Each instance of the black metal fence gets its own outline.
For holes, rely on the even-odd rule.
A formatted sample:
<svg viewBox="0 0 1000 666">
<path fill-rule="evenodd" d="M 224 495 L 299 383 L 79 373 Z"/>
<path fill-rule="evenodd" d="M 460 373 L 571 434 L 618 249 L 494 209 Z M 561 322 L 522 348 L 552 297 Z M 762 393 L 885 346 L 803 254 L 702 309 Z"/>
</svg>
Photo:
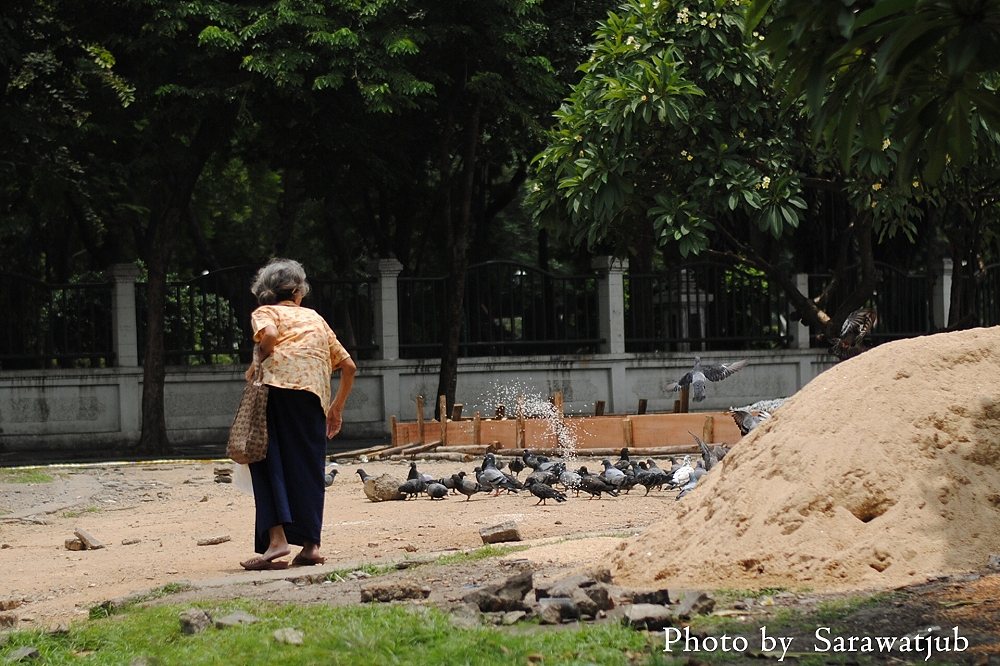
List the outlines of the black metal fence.
<svg viewBox="0 0 1000 666">
<path fill-rule="evenodd" d="M 105 282 L 58 284 L 48 284 L 20 275 L 0 274 L 0 311 L 5 314 L 6 321 L 0 328 L 0 369 L 91 368 L 114 366 L 112 311 L 112 284 Z"/>
<path fill-rule="evenodd" d="M 926 271 L 904 271 L 887 264 L 875 262 L 875 289 L 868 305 L 876 307 L 879 317 L 878 324 L 868 336 L 872 342 L 877 343 L 927 334 L 935 330 L 933 319 L 933 292 L 936 276 Z M 861 278 L 857 271 L 848 273 L 848 279 L 837 285 L 831 292 L 834 302 L 840 300 L 855 289 Z M 809 298 L 817 297 L 832 278 L 830 274 L 809 274 Z M 814 337 L 821 331 L 811 331 Z"/>
<path fill-rule="evenodd" d="M 460 345 L 460 356 L 493 356 L 547 354 L 580 354 L 597 353 L 601 345 L 597 298 L 599 277 L 595 274 L 579 275 L 558 275 L 511 261 L 489 261 L 468 267 L 466 278 Z M 445 277 L 399 277 L 400 356 L 404 358 L 440 357 L 446 321 L 447 298 L 453 289 Z"/>
<path fill-rule="evenodd" d="M 625 343 L 627 352 L 696 351 L 783 348 L 790 343 L 791 310 L 788 300 L 765 276 L 752 270 L 702 262 L 684 264 L 653 274 L 627 273 L 625 280 Z M 558 275 L 513 262 L 493 261 L 471 266 L 467 274 L 460 343 L 461 356 L 597 354 L 602 345 L 598 308 L 599 275 Z M 114 366 L 112 283 L 47 284 L 19 275 L 0 274 L 0 307 L 9 320 L 0 330 L 0 369 L 89 368 Z M 169 283 L 165 313 L 166 363 L 173 365 L 200 365 L 248 362 L 251 351 L 250 315 L 256 304 L 248 289 L 257 266 L 238 266 L 208 273 L 189 281 Z M 869 303 L 879 308 L 879 324 L 870 336 L 875 343 L 933 332 L 934 273 L 902 270 L 880 263 L 876 265 L 876 289 Z M 376 278 L 332 279 L 312 277 L 312 292 L 304 303 L 324 316 L 355 358 L 363 360 L 376 357 Z M 399 354 L 405 359 L 440 357 L 450 286 L 445 277 L 398 277 Z M 981 269 L 975 276 L 976 326 L 1000 325 L 1000 263 Z M 138 343 L 141 357 L 146 333 L 146 288 L 141 282 L 136 289 Z M 816 297 L 832 278 L 829 274 L 808 275 L 809 296 Z M 857 275 L 836 286 L 832 299 L 835 303 L 857 285 Z"/>
<path fill-rule="evenodd" d="M 742 349 L 774 349 L 787 347 L 790 341 L 790 305 L 782 292 L 761 273 L 749 269 L 702 262 L 681 265 L 653 274 L 631 273 L 627 275 L 625 312 L 626 334 L 626 352 L 735 350 Z"/>
<path fill-rule="evenodd" d="M 253 347 L 250 314 L 258 305 L 249 290 L 257 266 L 237 266 L 206 273 L 188 282 L 169 282 L 165 310 L 165 360 L 168 365 L 205 365 L 249 362 Z M 314 309 L 326 319 L 355 359 L 371 358 L 375 349 L 372 298 L 373 279 L 352 280 L 310 279 L 312 290 L 302 304 Z M 142 355 L 146 333 L 146 286 L 140 282 L 137 292 L 137 324 Z"/>
</svg>

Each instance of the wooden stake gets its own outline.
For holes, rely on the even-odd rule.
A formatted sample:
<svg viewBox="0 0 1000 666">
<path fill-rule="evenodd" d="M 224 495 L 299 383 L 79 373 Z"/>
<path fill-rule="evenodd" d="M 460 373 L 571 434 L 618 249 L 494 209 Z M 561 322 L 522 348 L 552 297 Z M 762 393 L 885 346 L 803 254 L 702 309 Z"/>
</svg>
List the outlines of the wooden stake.
<svg viewBox="0 0 1000 666">
<path fill-rule="evenodd" d="M 447 442 L 447 397 L 444 395 L 440 395 L 438 401 L 438 411 L 440 427 L 440 441 L 446 444 Z"/>
<path fill-rule="evenodd" d="M 606 402 L 603 400 L 599 400 L 595 402 L 594 416 L 603 416 L 605 412 L 605 408 Z"/>
<path fill-rule="evenodd" d="M 680 397 L 680 413 L 689 413 L 689 386 L 685 386 L 681 388 Z"/>
<path fill-rule="evenodd" d="M 714 439 L 714 415 L 707 415 L 704 421 L 702 439 L 707 443 L 712 443 Z"/>
<path fill-rule="evenodd" d="M 473 445 L 479 446 L 481 442 L 481 415 L 480 411 L 475 411 L 473 419 Z"/>
<path fill-rule="evenodd" d="M 453 404 L 451 414 L 451 421 L 458 421 L 462 419 L 463 403 L 457 403 L 457 402 Z"/>
<path fill-rule="evenodd" d="M 393 446 L 398 445 L 397 424 L 397 417 L 394 415 L 390 415 L 390 427 L 391 443 Z"/>
<path fill-rule="evenodd" d="M 632 420 L 627 416 L 622 419 L 623 437 L 623 443 L 625 448 L 631 448 L 633 440 L 633 427 Z"/>
<path fill-rule="evenodd" d="M 524 411 L 525 399 L 523 395 L 519 395 L 517 401 L 515 439 L 515 448 L 520 449 L 525 448 L 525 420 Z"/>
<path fill-rule="evenodd" d="M 643 398 L 644 399 L 640 399 L 638 403 L 637 414 L 641 415 L 646 414 L 647 406 L 647 399 Z"/>
<path fill-rule="evenodd" d="M 557 418 L 562 418 L 564 415 L 564 396 L 562 391 L 556 391 L 553 396 L 552 402 L 555 408 Z"/>
<path fill-rule="evenodd" d="M 416 397 L 416 409 L 417 431 L 418 431 L 417 436 L 418 443 L 424 443 L 424 398 L 421 394 Z"/>
</svg>

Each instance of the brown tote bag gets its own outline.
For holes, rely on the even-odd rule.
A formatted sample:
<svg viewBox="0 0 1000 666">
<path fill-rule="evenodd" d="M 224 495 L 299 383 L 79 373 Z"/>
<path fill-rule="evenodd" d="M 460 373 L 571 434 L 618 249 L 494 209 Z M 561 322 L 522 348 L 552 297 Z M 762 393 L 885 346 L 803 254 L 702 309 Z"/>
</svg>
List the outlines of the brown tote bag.
<svg viewBox="0 0 1000 666">
<path fill-rule="evenodd" d="M 246 384 L 230 431 L 227 447 L 227 455 L 238 464 L 246 464 L 260 461 L 266 457 L 268 440 L 266 413 L 268 386 L 262 382 L 263 376 L 262 364 L 257 363 L 254 375 Z"/>
</svg>

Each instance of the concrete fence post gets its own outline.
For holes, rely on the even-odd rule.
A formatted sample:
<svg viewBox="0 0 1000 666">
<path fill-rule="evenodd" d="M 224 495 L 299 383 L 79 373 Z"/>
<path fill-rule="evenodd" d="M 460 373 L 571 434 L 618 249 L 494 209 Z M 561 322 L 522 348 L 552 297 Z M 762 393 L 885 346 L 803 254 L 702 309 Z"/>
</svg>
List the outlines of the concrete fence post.
<svg viewBox="0 0 1000 666">
<path fill-rule="evenodd" d="M 395 258 L 378 259 L 375 267 L 378 275 L 378 281 L 375 286 L 375 318 L 374 325 L 376 341 L 379 347 L 377 354 L 377 358 L 385 360 L 394 360 L 399 358 L 399 310 L 398 277 L 403 268 L 402 264 Z"/>
<path fill-rule="evenodd" d="M 937 270 L 936 278 L 933 288 L 932 304 L 933 308 L 933 324 L 936 329 L 942 329 L 947 327 L 949 322 L 951 293 L 953 274 L 953 261 L 949 258 L 941 258 Z"/>
<path fill-rule="evenodd" d="M 599 332 L 604 341 L 601 348 L 602 353 L 621 354 L 625 353 L 625 333 L 624 310 L 625 296 L 624 275 L 628 268 L 628 260 L 605 256 L 593 258 L 591 266 L 600 272 L 598 291 Z"/>
<path fill-rule="evenodd" d="M 136 283 L 140 273 L 138 268 L 132 264 L 113 264 L 108 271 L 113 285 L 112 302 L 113 350 L 115 354 L 115 364 L 119 367 L 137 367 L 139 363 L 137 322 Z"/>
<path fill-rule="evenodd" d="M 792 348 L 799 349 L 808 349 L 810 345 L 810 331 L 809 326 L 802 323 L 801 318 L 795 322 L 789 324 L 789 333 L 792 339 Z M 803 295 L 808 297 L 809 293 L 808 274 L 802 273 L 796 273 L 794 277 L 797 290 Z"/>
</svg>

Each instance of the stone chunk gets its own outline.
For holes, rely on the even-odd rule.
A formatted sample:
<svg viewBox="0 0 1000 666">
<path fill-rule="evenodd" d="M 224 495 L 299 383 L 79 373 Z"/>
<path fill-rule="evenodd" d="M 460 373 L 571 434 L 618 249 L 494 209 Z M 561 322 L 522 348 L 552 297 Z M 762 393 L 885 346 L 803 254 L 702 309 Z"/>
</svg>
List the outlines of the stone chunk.
<svg viewBox="0 0 1000 666">
<path fill-rule="evenodd" d="M 688 619 L 696 615 L 701 615 L 710 614 L 714 609 L 716 601 L 707 594 L 703 592 L 688 592 L 680 600 L 676 613 L 679 618 L 684 619 Z"/>
<path fill-rule="evenodd" d="M 216 628 L 221 629 L 237 626 L 253 624 L 260 621 L 257 617 L 244 611 L 236 611 L 223 617 L 219 618 L 214 621 Z"/>
<path fill-rule="evenodd" d="M 13 613 L 0 613 L 0 628 L 16 627 L 18 623 L 18 618 L 17 614 Z"/>
<path fill-rule="evenodd" d="M 95 538 L 95 537 L 85 530 L 81 528 L 75 528 L 74 533 L 83 543 L 87 549 L 99 549 L 104 548 L 104 544 Z"/>
<path fill-rule="evenodd" d="M 7 656 L 6 661 L 9 663 L 17 663 L 37 659 L 40 657 L 40 653 L 37 648 L 30 646 L 24 646 L 13 651 Z"/>
<path fill-rule="evenodd" d="M 523 540 L 514 521 L 508 521 L 493 526 L 485 527 L 480 530 L 481 537 L 484 544 L 488 544 L 519 541 Z"/>
<path fill-rule="evenodd" d="M 559 624 L 567 620 L 578 619 L 580 616 L 580 609 L 572 599 L 564 597 L 547 597 L 539 601 L 538 617 L 542 624 Z"/>
<path fill-rule="evenodd" d="M 276 642 L 292 645 L 302 645 L 304 641 L 304 635 L 302 631 L 289 627 L 276 629 L 272 635 Z"/>
<path fill-rule="evenodd" d="M 667 605 L 672 604 L 669 590 L 665 588 L 657 590 L 632 591 L 632 599 L 633 603 L 644 603 L 660 605 Z"/>
<path fill-rule="evenodd" d="M 367 585 L 361 589 L 361 602 L 386 602 L 413 599 L 423 599 L 428 597 L 431 591 L 429 587 L 423 586 L 415 582 L 403 580 L 405 581 L 374 582 Z"/>
<path fill-rule="evenodd" d="M 65 549 L 72 551 L 81 551 L 86 549 L 86 545 L 79 539 L 74 537 L 75 538 L 69 538 L 65 540 Z"/>
<path fill-rule="evenodd" d="M 218 535 L 197 540 L 197 545 L 199 546 L 216 545 L 230 541 L 231 539 L 230 535 L 226 534 L 227 535 Z"/>
<path fill-rule="evenodd" d="M 673 625 L 675 617 L 671 609 L 663 605 L 642 603 L 617 608 L 609 615 L 613 617 L 619 617 L 624 625 L 637 629 L 644 629 L 650 631 L 657 631 Z"/>
<path fill-rule="evenodd" d="M 452 606 L 449 610 L 449 616 L 453 625 L 459 628 L 474 628 L 479 627 L 482 623 L 482 615 L 479 608 L 475 603 L 465 602 Z"/>
<path fill-rule="evenodd" d="M 212 619 L 203 609 L 192 608 L 182 611 L 179 615 L 182 634 L 192 635 L 200 633 L 209 628 L 212 624 Z"/>
<path fill-rule="evenodd" d="M 21 606 L 24 602 L 24 598 L 16 598 L 12 597 L 10 598 L 0 599 L 0 611 L 5 611 L 12 610 Z"/>
<path fill-rule="evenodd" d="M 529 608 L 524 602 L 525 596 L 532 590 L 533 572 L 527 571 L 511 577 L 500 583 L 472 591 L 462 599 L 467 602 L 476 604 L 482 612 L 494 612 L 523 611 Z"/>
</svg>

